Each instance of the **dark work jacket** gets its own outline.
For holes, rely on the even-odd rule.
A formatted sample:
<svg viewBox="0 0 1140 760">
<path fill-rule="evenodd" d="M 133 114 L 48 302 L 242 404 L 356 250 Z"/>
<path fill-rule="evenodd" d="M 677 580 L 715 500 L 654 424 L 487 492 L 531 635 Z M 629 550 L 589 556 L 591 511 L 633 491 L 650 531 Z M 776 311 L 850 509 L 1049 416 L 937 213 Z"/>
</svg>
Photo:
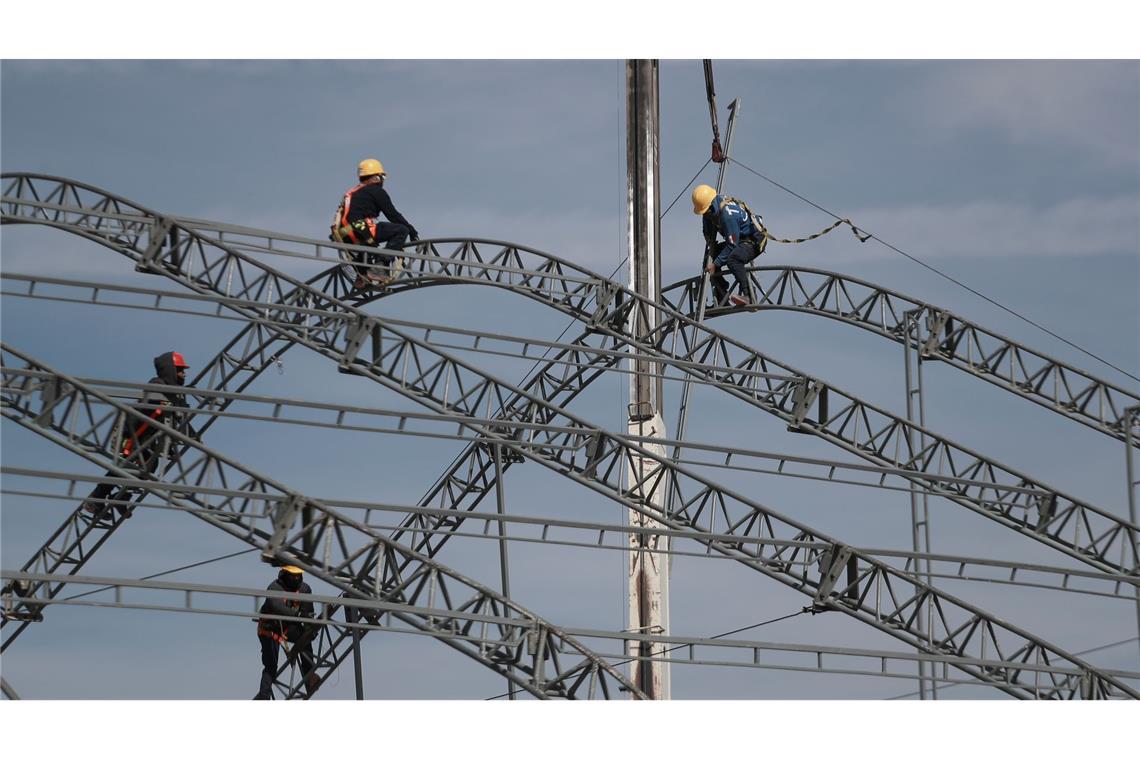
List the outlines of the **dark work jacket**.
<svg viewBox="0 0 1140 760">
<path fill-rule="evenodd" d="M 184 394 L 171 391 L 147 390 L 143 395 L 140 404 L 136 404 L 135 408 L 150 420 L 157 421 L 193 435 L 188 425 L 187 405 Z M 128 455 L 138 447 L 148 442 L 156 431 L 154 427 L 148 423 L 133 417 L 127 421 L 128 428 L 124 430 L 123 441 L 123 454 Z M 154 358 L 154 364 L 157 375 L 148 380 L 148 384 L 181 385 L 171 351 Z M 147 405 L 161 405 L 156 408 L 147 408 Z"/>
<path fill-rule="evenodd" d="M 716 195 L 708 211 L 702 217 L 702 231 L 706 244 L 705 255 L 713 258 L 716 266 L 723 266 L 737 246 L 746 241 L 751 241 L 758 245 L 761 241 L 760 232 L 744 208 L 721 195 Z M 718 234 L 724 238 L 724 245 L 718 245 L 716 239 Z"/>
<path fill-rule="evenodd" d="M 413 225 L 403 217 L 393 204 L 388 193 L 380 185 L 374 183 L 362 185 L 350 192 L 352 196 L 349 206 L 347 222 L 351 223 L 359 220 L 375 218 L 382 214 L 388 221 L 407 226 L 410 231 L 415 231 Z"/>
<path fill-rule="evenodd" d="M 271 593 L 261 607 L 259 612 L 266 614 L 312 618 L 315 614 L 314 605 L 307 601 L 288 600 L 271 594 L 277 592 L 312 594 L 311 587 L 303 581 L 295 591 L 288 591 L 278 580 L 274 580 L 266 589 Z M 297 630 L 297 624 L 289 621 L 259 618 L 258 634 L 288 639 L 291 630 Z"/>
</svg>

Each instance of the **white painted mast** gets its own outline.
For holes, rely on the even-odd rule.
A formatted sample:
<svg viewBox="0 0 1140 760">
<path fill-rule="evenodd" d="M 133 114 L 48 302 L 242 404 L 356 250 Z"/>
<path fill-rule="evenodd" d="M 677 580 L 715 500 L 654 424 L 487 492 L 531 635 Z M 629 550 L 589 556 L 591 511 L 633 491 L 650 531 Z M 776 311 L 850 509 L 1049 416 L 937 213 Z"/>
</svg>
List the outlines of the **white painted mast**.
<svg viewBox="0 0 1140 760">
<path fill-rule="evenodd" d="M 640 295 L 659 303 L 661 287 L 658 61 L 654 60 L 630 60 L 626 62 L 627 117 L 627 175 L 629 286 Z M 659 535 L 630 533 L 628 557 L 628 625 L 631 632 L 664 635 L 669 631 L 668 554 L 669 538 Z M 627 425 L 631 435 L 665 439 L 666 431 L 662 415 L 662 366 L 635 352 L 631 358 L 630 395 Z M 635 661 L 631 663 L 631 680 L 652 699 L 670 699 L 669 667 L 663 660 L 663 645 L 629 641 L 626 648 L 630 657 L 657 657 L 656 662 Z M 650 493 L 639 493 L 638 485 L 659 463 L 634 457 L 627 468 L 631 494 L 660 511 L 664 508 L 664 494 L 660 485 Z M 633 311 L 628 326 L 631 334 L 642 336 L 656 329 L 655 315 Z M 656 527 L 660 523 L 629 509 L 629 523 L 636 527 Z M 643 446 L 663 458 L 667 456 L 663 446 L 649 442 Z"/>
</svg>

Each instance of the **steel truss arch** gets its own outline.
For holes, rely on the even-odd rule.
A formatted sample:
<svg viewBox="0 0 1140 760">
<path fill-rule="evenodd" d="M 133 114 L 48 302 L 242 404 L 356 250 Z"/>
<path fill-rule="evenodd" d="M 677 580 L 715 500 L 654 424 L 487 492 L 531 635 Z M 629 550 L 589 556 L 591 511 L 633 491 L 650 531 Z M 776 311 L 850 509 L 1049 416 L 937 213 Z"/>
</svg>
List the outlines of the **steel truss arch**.
<svg viewBox="0 0 1140 760">
<path fill-rule="evenodd" d="M 1068 663 L 1081 671 L 1080 677 L 1052 677 L 1047 687 L 1021 682 L 1019 672 L 991 671 L 960 665 L 956 667 L 1020 698 L 1140 697 L 1137 691 L 1060 650 L 846 546 L 776 515 L 737 495 L 675 469 L 702 487 L 700 492 L 678 499 L 682 506 L 675 518 L 654 517 L 670 528 L 683 529 L 720 513 L 733 530 L 779 538 L 781 530 L 800 540 L 825 542 L 831 549 L 802 558 L 795 549 L 745 549 L 732 542 L 709 541 L 710 548 L 739 557 L 747 565 L 811 597 L 819 609 L 838 609 L 926 652 L 972 657 L 974 648 L 995 652 L 1010 661 Z M 227 497 L 215 506 L 227 518 L 211 522 L 273 556 L 298 557 L 315 575 L 350 593 L 371 590 L 367 583 L 385 578 L 385 584 L 401 591 L 409 587 L 394 554 L 406 560 L 415 553 L 304 496 L 284 489 L 217 455 L 173 429 L 159 423 L 151 423 L 202 459 L 189 462 L 180 459 L 171 482 L 200 482 L 210 474 L 238 489 L 259 494 L 275 490 L 291 497 L 274 515 L 274 531 L 270 537 L 245 522 L 250 501 Z M 4 350 L 32 371 L 55 374 L 57 382 L 25 386 L 26 373 L 4 372 L 4 416 L 78 453 L 115 463 L 117 414 L 97 415 L 91 398 L 132 418 L 145 419 L 145 414 L 110 399 L 76 380 L 5 346 Z M 602 444 L 588 446 L 592 451 L 569 462 L 543 463 L 564 469 L 575 480 L 633 508 L 645 510 L 642 493 L 654 483 L 676 482 L 662 476 L 670 461 L 657 456 L 660 467 L 623 497 L 619 486 L 605 481 L 632 454 L 655 458 L 596 429 L 588 437 Z M 345 529 L 366 534 L 372 541 L 339 557 L 334 574 L 327 559 L 322 562 L 296 547 L 307 537 L 335 529 L 338 535 Z M 928 604 L 941 627 L 938 640 L 913 635 L 916 611 Z M 804 558 L 819 561 L 820 576 L 790 563 Z M 749 509 L 753 516 L 733 515 L 732 501 Z M 371 562 L 378 562 L 384 568 L 365 581 Z M 319 513 L 310 521 L 300 519 L 304 506 Z M 44 388 L 51 390 L 37 405 L 33 391 Z M 431 564 L 425 556 L 415 555 L 420 567 Z M 418 393 L 430 393 L 427 386 L 417 381 Z M 121 477 L 130 474 L 112 466 Z"/>
<path fill-rule="evenodd" d="M 402 622 L 423 632 L 446 634 L 439 639 L 540 698 L 615 697 L 620 690 L 644 697 L 624 676 L 559 629 L 510 600 L 430 558 L 418 554 L 362 524 L 221 455 L 168 426 L 149 419 L 150 424 L 181 445 L 183 452 L 158 484 L 218 482 L 244 495 L 219 497 L 187 492 L 169 498 L 202 506 L 211 514 L 195 511 L 197 517 L 261 550 L 264 558 L 297 565 L 349 596 L 401 601 L 411 607 L 435 608 L 439 604 L 455 612 L 507 617 L 516 621 L 513 626 L 497 625 L 497 644 L 472 646 L 450 636 L 457 632 L 454 616 L 443 622 L 429 612 L 403 614 Z M 5 345 L 0 344 L 4 357 L 2 395 L 4 417 L 125 478 L 137 474 L 116 453 L 122 445 L 120 419 L 148 421 L 149 417 Z M 255 526 L 266 517 L 254 508 L 263 494 L 275 494 L 283 499 L 273 516 L 273 532 Z M 26 368 L 55 376 L 48 384 L 30 375 L 9 373 L 13 358 Z M 324 548 L 323 557 L 303 548 L 310 543 Z M 302 511 L 311 515 L 307 524 L 294 528 Z M 110 413 L 99 414 L 98 407 L 110 407 Z M 41 582 L 26 593 L 46 588 Z M 36 604 L 24 594 L 24 605 Z M 561 657 L 571 662 L 563 668 Z"/>
<path fill-rule="evenodd" d="M 336 359 L 344 369 L 369 376 L 415 400 L 440 410 L 474 409 L 497 398 L 501 401 L 520 392 L 392 331 L 344 303 L 337 303 L 355 323 L 301 325 L 284 320 L 276 328 Z M 961 604 L 908 577 L 900 578 L 835 542 L 833 555 L 820 566 L 828 573 L 841 573 L 842 561 L 853 560 L 855 581 L 834 595 L 836 576 L 823 579 L 783 577 L 779 572 L 786 557 L 761 558 L 744 554 L 742 561 L 802 591 L 813 589 L 824 604 L 854 615 L 897 637 L 914 644 L 907 626 L 915 605 L 929 603 L 948 608 Z M 700 483 L 699 493 L 688 499 L 682 494 L 678 526 L 697 524 L 718 509 L 733 528 L 771 533 L 777 523 L 811 536 L 809 531 L 678 469 L 672 473 Z M 562 463 L 555 456 L 539 461 L 637 509 L 637 502 L 602 488 L 600 477 L 610 473 L 628 453 L 654 460 L 653 456 L 611 435 L 583 426 L 583 433 L 591 442 L 585 461 Z M 149 268 L 186 284 L 200 292 L 217 291 L 213 278 L 221 277 L 240 259 L 219 244 L 212 244 L 228 254 L 218 261 L 201 258 L 202 275 L 190 276 L 183 272 L 184 250 L 163 253 L 161 243 L 147 261 Z M 987 637 L 997 647 L 996 631 L 1009 628 L 976 611 L 963 626 L 946 626 L 947 637 L 936 646 L 970 646 Z M 889 587 L 892 581 L 913 591 L 903 595 L 903 602 L 889 614 L 861 609 L 871 588 Z M 248 265 L 266 272 L 258 288 L 298 282 L 246 259 Z M 509 424 L 499 422 L 485 427 L 488 437 L 498 439 L 504 447 L 511 447 Z M 529 414 L 553 417 L 566 414 L 529 395 Z M 669 480 L 665 462 L 634 490 L 660 486 Z M 753 516 L 730 518 L 730 503 L 742 503 Z M 1035 640 L 1026 642 L 1021 650 L 1039 652 L 1051 647 Z M 329 303 L 327 294 L 309 292 L 310 298 Z M 119 247 L 120 252 L 137 259 L 138 253 Z M 735 552 L 735 546 L 717 546 L 718 551 Z M 938 616 L 945 622 L 947 609 L 939 609 Z M 1060 689 L 1071 696 L 1074 692 L 1071 685 Z M 193 254 L 205 254 L 200 242 Z M 404 370 L 391 370 L 396 360 Z M 273 304 L 267 303 L 265 313 L 273 311 Z M 442 389 L 442 399 L 432 393 Z"/>
<path fill-rule="evenodd" d="M 676 312 L 640 298 L 619 285 L 548 254 L 508 244 L 487 262 L 479 251 L 477 241 L 463 240 L 452 256 L 440 256 L 435 243 L 423 242 L 406 270 L 410 288 L 443 278 L 510 289 L 561 310 L 587 324 L 585 340 L 598 335 L 618 345 L 635 346 L 666 362 L 677 357 L 678 344 L 685 360 L 708 365 L 704 373 L 681 365 L 680 370 L 720 386 L 725 391 L 784 420 L 794 430 L 811 433 L 865 459 L 923 471 L 930 469 L 979 480 L 1007 481 L 1039 491 L 994 505 L 992 501 L 978 501 L 987 489 L 931 488 L 919 479 L 916 484 L 1100 569 L 1127 575 L 1140 573 L 1140 527 L 1044 484 L 814 378 L 775 361 Z M 226 225 L 213 225 L 219 238 L 209 238 L 166 217 L 131 217 L 120 210 L 103 214 L 104 200 L 81 209 L 39 199 L 35 179 L 58 185 L 47 197 L 63 199 L 103 191 L 64 179 L 34 175 L 12 175 L 3 203 L 3 221 L 40 223 L 74 232 L 128 255 L 145 271 L 175 271 L 194 291 L 246 296 L 253 300 L 309 306 L 323 302 L 337 304 L 365 317 L 348 303 L 374 300 L 351 291 L 351 285 L 338 268 L 329 271 L 324 292 L 313 290 L 231 249 L 232 242 L 223 242 Z M 662 313 L 658 331 L 641 341 L 625 336 L 623 332 L 630 310 Z M 259 233 L 281 243 L 264 249 L 277 253 L 288 241 L 333 250 L 334 246 L 300 238 Z M 775 381 L 740 372 L 792 375 L 793 381 Z M 526 256 L 541 261 L 535 269 L 526 269 Z M 211 260 L 208 247 L 225 253 Z M 927 441 L 926 446 L 914 446 L 914 439 Z M 591 311 L 587 305 L 595 299 L 599 306 Z M 34 196 L 35 200 L 20 198 L 21 192 Z"/>
<path fill-rule="evenodd" d="M 749 270 L 754 292 L 762 294 L 752 310 L 785 309 L 820 315 L 864 328 L 897 342 L 904 341 L 906 312 L 918 312 L 927 332 L 918 347 L 924 357 L 938 359 L 1119 440 L 1126 441 L 1126 408 L 1140 403 L 1140 395 L 973 323 L 943 308 L 857 278 L 825 270 L 796 267 L 759 267 Z M 468 278 L 518 291 L 510 281 L 510 257 L 485 261 L 453 255 L 442 266 L 412 258 L 408 276 L 391 284 L 389 292 L 461 281 L 464 266 L 453 265 L 457 260 L 469 265 L 484 265 L 488 274 L 471 274 Z M 552 287 L 547 293 L 569 293 L 574 285 L 593 284 L 604 277 L 540 250 L 501 241 L 466 239 L 436 239 L 417 247 L 417 253 L 438 253 L 437 246 L 446 243 L 495 246 L 513 252 L 520 267 L 527 256 L 540 261 L 533 271 L 560 279 L 565 285 Z M 312 247 L 315 241 L 232 225 L 174 217 L 198 234 L 213 235 L 240 251 L 285 254 L 287 244 Z M 669 317 L 668 310 L 690 318 L 699 313 L 700 276 L 668 285 L 663 292 L 662 317 Z M 718 317 L 737 310 L 710 308 L 705 317 Z M 319 259 L 321 250 L 329 247 L 318 243 L 316 256 L 294 253 L 286 254 Z M 537 291 L 550 284 L 524 282 L 524 287 Z M 263 238 L 266 242 L 259 245 L 243 243 L 241 238 Z"/>
<path fill-rule="evenodd" d="M 851 276 L 814 268 L 782 266 L 749 268 L 749 277 L 755 300 L 748 311 L 786 310 L 822 316 L 861 328 L 900 344 L 907 340 L 906 315 L 914 312 L 925 331 L 917 347 L 923 359 L 936 359 L 1116 439 L 1126 441 L 1126 408 L 1140 403 L 1140 394 L 1110 383 L 971 322 L 949 310 Z M 676 282 L 663 288 L 662 299 L 668 307 L 681 313 L 695 313 L 699 306 L 701 277 Z M 737 309 L 709 308 L 705 313 L 707 318 L 741 312 Z"/>
<path fill-rule="evenodd" d="M 682 473 L 700 486 L 700 492 L 681 498 L 677 517 L 660 521 L 679 530 L 720 513 L 733 531 L 754 532 L 777 538 L 780 530 L 802 540 L 826 541 L 833 548 L 810 559 L 819 559 L 821 575 L 790 568 L 790 562 L 801 558 L 781 549 L 769 555 L 738 549 L 732 542 L 711 542 L 712 549 L 734 554 L 751 567 L 809 595 L 820 608 L 840 610 L 925 651 L 962 653 L 978 647 L 1014 652 L 1010 659 L 1030 661 L 1069 661 L 1088 672 L 1079 679 L 1062 679 L 1042 691 L 1038 685 L 1018 684 L 1016 674 L 979 672 L 966 668 L 969 673 L 1019 697 L 1077 697 L 1140 696 L 1125 685 L 1114 681 L 1061 651 L 878 562 L 871 561 L 851 549 L 779 517 L 709 483 Z M 602 479 L 614 473 L 631 454 L 654 458 L 598 430 L 588 431 L 589 451 L 569 462 L 549 461 L 530 453 L 531 457 L 630 507 L 645 510 L 642 500 L 623 496 L 619 486 Z M 283 549 L 288 533 L 296 540 L 315 527 L 308 523 L 295 532 L 301 504 L 275 519 L 277 544 L 270 540 L 269 551 Z M 461 367 L 453 362 L 453 369 L 437 368 L 407 384 L 384 382 L 412 398 L 429 396 L 441 371 L 449 376 Z M 29 405 L 30 393 L 10 393 L 9 410 L 23 401 L 26 405 L 18 414 L 7 414 L 35 431 L 35 419 L 54 425 L 54 416 Z M 931 605 L 942 628 L 937 641 L 913 635 L 915 611 L 923 605 Z M 660 466 L 644 482 L 633 485 L 633 494 L 671 480 L 664 477 L 669 460 L 659 460 Z M 486 392 L 473 389 L 457 397 L 478 406 Z M 87 393 L 74 378 L 61 376 L 71 395 Z M 752 513 L 733 516 L 734 501 Z M 839 580 L 845 569 L 849 573 L 845 587 Z M 499 435 L 497 427 L 488 425 L 488 435 Z M 355 372 L 369 374 L 363 366 L 354 365 Z M 60 406 L 58 397 L 49 402 L 52 408 Z M 28 367 L 42 371 L 53 371 L 40 365 Z M 169 428 L 167 435 L 184 438 Z M 374 379 L 388 379 L 372 372 Z M 124 412 L 142 415 L 125 407 Z M 509 435 L 503 445 L 511 446 Z"/>
</svg>

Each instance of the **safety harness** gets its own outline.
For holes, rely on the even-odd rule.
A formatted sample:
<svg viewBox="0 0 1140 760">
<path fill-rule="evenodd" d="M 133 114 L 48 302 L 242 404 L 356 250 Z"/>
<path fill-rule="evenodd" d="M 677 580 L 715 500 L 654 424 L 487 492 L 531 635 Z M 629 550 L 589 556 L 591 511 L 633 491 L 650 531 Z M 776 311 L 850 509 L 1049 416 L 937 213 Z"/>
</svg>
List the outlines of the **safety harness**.
<svg viewBox="0 0 1140 760">
<path fill-rule="evenodd" d="M 134 449 L 134 445 L 137 441 L 141 441 L 141 437 L 149 427 L 150 421 L 154 420 L 156 421 L 163 412 L 162 408 L 156 408 L 149 416 L 147 421 L 141 423 L 135 430 L 131 438 L 125 441 L 120 454 L 125 457 L 130 455 Z"/>
<path fill-rule="evenodd" d="M 286 627 L 286 621 L 282 620 L 276 620 L 258 619 L 257 635 L 271 638 L 280 645 L 286 646 L 288 639 L 285 633 Z M 300 603 L 292 600 L 285 600 L 286 605 L 300 610 Z"/>
<path fill-rule="evenodd" d="M 757 249 L 757 257 L 766 250 L 767 241 L 770 237 L 764 225 L 761 217 L 753 212 L 745 202 L 730 196 L 724 195 L 721 208 L 730 203 L 736 205 L 744 210 L 753 226 L 758 231 L 755 238 L 755 242 Z"/>
<path fill-rule="evenodd" d="M 337 210 L 331 230 L 333 239 L 337 242 L 372 246 L 376 245 L 376 237 L 377 233 L 375 221 L 371 219 L 362 219 L 349 223 L 348 218 L 351 206 L 352 196 L 367 185 L 367 183 L 361 183 L 346 192 Z"/>
</svg>

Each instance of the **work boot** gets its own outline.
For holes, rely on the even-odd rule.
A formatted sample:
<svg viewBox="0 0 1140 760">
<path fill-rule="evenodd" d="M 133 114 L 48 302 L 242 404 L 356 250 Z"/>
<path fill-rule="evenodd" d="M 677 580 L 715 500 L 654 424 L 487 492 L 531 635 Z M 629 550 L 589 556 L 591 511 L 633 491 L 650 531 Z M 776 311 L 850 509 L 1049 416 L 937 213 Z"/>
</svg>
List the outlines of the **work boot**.
<svg viewBox="0 0 1140 760">
<path fill-rule="evenodd" d="M 737 294 L 732 294 L 729 298 L 730 302 L 735 306 L 740 307 L 746 307 L 751 305 L 751 300 L 748 296 Z"/>
<path fill-rule="evenodd" d="M 320 677 L 314 672 L 308 674 L 305 679 L 305 685 L 307 696 L 311 697 L 320 688 Z"/>
<path fill-rule="evenodd" d="M 88 522 L 95 526 L 110 526 L 113 522 L 113 514 L 111 506 L 107 504 L 101 504 L 88 502 L 84 502 L 82 508 L 86 515 Z"/>
</svg>

